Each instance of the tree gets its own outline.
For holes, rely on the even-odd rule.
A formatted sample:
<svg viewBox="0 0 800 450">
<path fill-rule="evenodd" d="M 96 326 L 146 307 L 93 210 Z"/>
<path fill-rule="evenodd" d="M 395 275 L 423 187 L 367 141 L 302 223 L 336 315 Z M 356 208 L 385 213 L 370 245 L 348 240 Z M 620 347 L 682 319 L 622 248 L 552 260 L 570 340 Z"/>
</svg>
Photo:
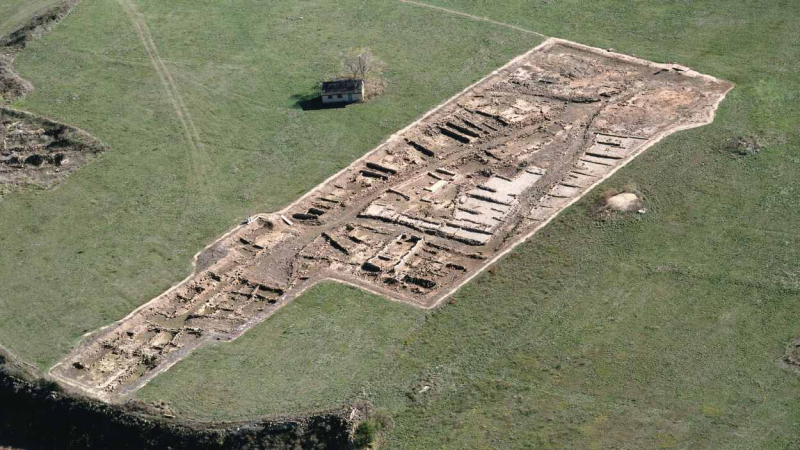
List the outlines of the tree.
<svg viewBox="0 0 800 450">
<path fill-rule="evenodd" d="M 371 98 L 381 94 L 385 88 L 385 82 L 383 77 L 383 73 L 385 69 L 385 63 L 376 57 L 368 47 L 354 48 L 341 54 L 342 70 L 339 76 L 341 78 L 359 79 L 363 81 L 365 85 L 365 98 Z"/>
<path fill-rule="evenodd" d="M 343 67 L 346 74 L 355 79 L 366 80 L 368 75 L 374 68 L 376 59 L 371 51 L 367 48 L 363 48 L 352 50 L 343 56 Z"/>
</svg>

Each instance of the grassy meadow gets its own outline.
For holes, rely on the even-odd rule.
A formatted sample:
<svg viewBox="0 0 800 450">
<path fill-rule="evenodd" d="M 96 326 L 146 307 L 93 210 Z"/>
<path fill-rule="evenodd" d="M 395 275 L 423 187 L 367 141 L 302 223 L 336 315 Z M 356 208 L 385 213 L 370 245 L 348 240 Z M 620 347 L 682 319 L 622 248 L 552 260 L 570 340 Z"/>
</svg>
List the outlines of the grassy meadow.
<svg viewBox="0 0 800 450">
<path fill-rule="evenodd" d="M 165 401 L 182 415 L 202 419 L 239 419 L 334 407 L 354 398 L 368 401 L 392 419 L 380 448 L 800 449 L 800 377 L 777 364 L 789 340 L 800 335 L 800 83 L 800 9 L 791 1 L 704 0 L 680 2 L 430 0 L 440 6 L 652 60 L 677 62 L 736 83 L 712 125 L 674 135 L 651 149 L 455 295 L 451 303 L 425 314 L 334 283 L 322 284 L 234 343 L 201 349 L 141 390 L 139 399 Z M 208 2 L 136 0 L 206 142 L 202 157 L 193 158 L 158 78 L 116 2 L 85 0 L 70 19 L 20 57 L 18 67 L 38 90 L 16 105 L 84 127 L 115 148 L 53 192 L 29 192 L 0 201 L 0 283 L 0 343 L 45 368 L 68 350 L 83 333 L 118 318 L 187 274 L 189 257 L 200 247 L 250 212 L 278 209 L 435 104 L 537 43 L 529 34 L 404 3 L 388 1 L 255 2 Z M 335 70 L 338 50 L 365 44 L 387 63 L 387 94 L 373 102 L 344 110 L 305 112 L 295 108 L 293 96 L 305 93 L 321 75 Z M 632 184 L 645 196 L 647 213 L 600 220 L 589 211 L 602 190 Z M 745 157 L 730 152 L 729 140 L 744 137 L 759 140 L 762 151 Z M 205 161 L 203 183 L 189 183 L 190 168 Z"/>
<path fill-rule="evenodd" d="M 194 253 L 251 214 L 280 209 L 432 107 L 540 41 L 505 29 L 488 28 L 440 15 L 419 16 L 418 11 L 383 2 L 342 1 L 288 2 L 236 1 L 228 5 L 217 2 L 135 0 L 200 136 L 199 146 L 191 146 L 163 86 L 127 15 L 117 1 L 84 0 L 59 27 L 19 55 L 16 65 L 22 76 L 34 82 L 36 91 L 13 106 L 82 127 L 112 148 L 52 192 L 32 190 L 0 199 L 0 285 L 0 343 L 45 370 L 69 351 L 83 334 L 123 317 L 189 274 Z M 321 80 L 338 72 L 341 52 L 366 45 L 386 64 L 386 94 L 366 104 L 336 110 L 304 111 L 296 104 Z"/>
<path fill-rule="evenodd" d="M 354 399 L 353 392 L 359 392 L 401 347 L 404 339 L 425 322 L 426 312 L 408 305 L 388 301 L 350 286 L 329 282 L 315 287 L 270 318 L 271 326 L 258 333 L 248 333 L 237 340 L 236 346 L 222 344 L 203 349 L 201 357 L 187 359 L 175 366 L 176 377 L 156 377 L 142 394 L 141 400 L 158 402 L 163 399 L 165 389 L 183 392 L 180 396 L 169 395 L 172 407 L 183 413 L 195 411 L 194 417 L 209 420 L 251 419 L 266 413 L 276 415 L 294 411 L 316 411 L 341 406 Z M 237 381 L 243 378 L 248 382 L 245 386 Z"/>
<path fill-rule="evenodd" d="M 4 0 L 0 4 L 0 36 L 6 35 L 26 23 L 26 21 L 37 13 L 45 9 L 58 3 L 59 0 Z"/>
</svg>

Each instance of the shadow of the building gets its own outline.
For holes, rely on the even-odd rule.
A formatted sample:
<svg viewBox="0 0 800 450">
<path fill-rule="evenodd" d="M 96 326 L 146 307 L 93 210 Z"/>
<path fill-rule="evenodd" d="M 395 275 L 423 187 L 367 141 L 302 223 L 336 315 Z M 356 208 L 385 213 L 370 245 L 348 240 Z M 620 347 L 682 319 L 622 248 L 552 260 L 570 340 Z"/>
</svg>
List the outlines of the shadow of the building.
<svg viewBox="0 0 800 450">
<path fill-rule="evenodd" d="M 310 98 L 300 98 L 296 100 L 295 106 L 300 108 L 304 111 L 311 111 L 331 109 L 341 109 L 346 107 L 348 105 L 345 103 L 323 103 L 321 96 L 318 96 Z"/>
</svg>

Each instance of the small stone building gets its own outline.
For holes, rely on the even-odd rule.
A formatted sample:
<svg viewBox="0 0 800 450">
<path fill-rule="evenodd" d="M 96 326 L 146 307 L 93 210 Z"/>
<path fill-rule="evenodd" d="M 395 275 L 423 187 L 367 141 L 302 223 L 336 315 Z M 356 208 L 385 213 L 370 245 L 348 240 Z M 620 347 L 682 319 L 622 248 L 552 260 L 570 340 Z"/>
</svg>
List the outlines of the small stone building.
<svg viewBox="0 0 800 450">
<path fill-rule="evenodd" d="M 352 79 L 322 82 L 322 103 L 350 103 L 363 101 L 365 93 L 365 89 L 363 80 Z"/>
</svg>

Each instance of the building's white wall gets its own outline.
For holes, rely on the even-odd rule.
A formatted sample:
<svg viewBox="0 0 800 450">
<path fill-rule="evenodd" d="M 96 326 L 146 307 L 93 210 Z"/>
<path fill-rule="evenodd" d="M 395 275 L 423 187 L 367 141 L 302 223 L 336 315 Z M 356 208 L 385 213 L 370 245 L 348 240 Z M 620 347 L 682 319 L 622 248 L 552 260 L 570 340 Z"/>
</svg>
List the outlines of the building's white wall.
<svg viewBox="0 0 800 450">
<path fill-rule="evenodd" d="M 363 100 L 363 95 L 358 93 L 354 93 L 352 94 L 342 94 L 342 98 L 338 98 L 337 95 L 330 96 L 326 95 L 322 95 L 322 103 L 331 103 L 354 102 L 359 102 Z"/>
</svg>

